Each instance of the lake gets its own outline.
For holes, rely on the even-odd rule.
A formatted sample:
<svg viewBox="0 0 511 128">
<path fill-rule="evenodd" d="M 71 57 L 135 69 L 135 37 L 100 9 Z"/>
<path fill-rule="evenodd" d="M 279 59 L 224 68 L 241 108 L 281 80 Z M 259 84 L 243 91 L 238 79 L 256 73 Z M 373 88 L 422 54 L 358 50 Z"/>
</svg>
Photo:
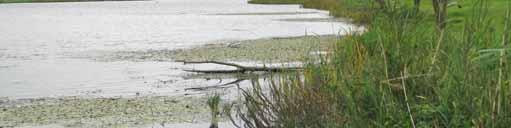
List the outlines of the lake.
<svg viewBox="0 0 511 128">
<path fill-rule="evenodd" d="M 150 95 L 178 95 L 198 93 L 184 90 L 190 87 L 214 85 L 219 81 L 189 79 L 183 77 L 191 74 L 181 70 L 192 66 L 166 61 L 101 60 L 101 53 L 106 53 L 157 50 L 170 50 L 195 47 L 215 43 L 224 43 L 228 41 L 245 40 L 275 37 L 302 36 L 306 34 L 327 35 L 335 35 L 344 34 L 344 30 L 354 29 L 353 25 L 345 23 L 326 20 L 316 21 L 306 19 L 326 19 L 331 18 L 326 11 L 302 8 L 298 5 L 261 5 L 247 4 L 247 0 L 157 0 L 153 1 L 93 2 L 45 3 L 0 4 L 0 97 L 21 98 L 72 96 L 98 96 L 102 97 L 117 96 Z"/>
</svg>

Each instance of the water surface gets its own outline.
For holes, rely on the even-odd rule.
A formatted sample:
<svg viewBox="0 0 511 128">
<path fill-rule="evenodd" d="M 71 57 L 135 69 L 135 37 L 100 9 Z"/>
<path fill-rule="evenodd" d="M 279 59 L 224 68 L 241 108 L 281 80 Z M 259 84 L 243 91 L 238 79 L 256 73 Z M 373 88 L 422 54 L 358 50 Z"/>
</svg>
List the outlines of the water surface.
<svg viewBox="0 0 511 128">
<path fill-rule="evenodd" d="M 324 18 L 330 18 L 327 12 L 317 10 L 301 8 L 297 5 L 259 5 L 247 4 L 247 0 L 157 0 L 153 1 L 95 2 L 46 3 L 0 4 L 0 97 L 23 98 L 66 96 L 119 96 L 142 95 L 178 95 L 197 92 L 186 92 L 184 88 L 213 85 L 226 81 L 212 80 L 193 80 L 182 78 L 190 74 L 180 70 L 195 67 L 164 61 L 133 61 L 129 60 L 99 61 L 93 57 L 83 57 L 91 54 L 108 52 L 129 51 L 169 50 L 194 47 L 210 43 L 223 43 L 227 41 L 276 37 L 299 36 L 310 34 L 324 35 L 331 34 L 341 34 L 354 27 L 348 24 L 339 22 L 329 22 Z M 301 19 L 322 19 L 320 23 Z"/>
</svg>

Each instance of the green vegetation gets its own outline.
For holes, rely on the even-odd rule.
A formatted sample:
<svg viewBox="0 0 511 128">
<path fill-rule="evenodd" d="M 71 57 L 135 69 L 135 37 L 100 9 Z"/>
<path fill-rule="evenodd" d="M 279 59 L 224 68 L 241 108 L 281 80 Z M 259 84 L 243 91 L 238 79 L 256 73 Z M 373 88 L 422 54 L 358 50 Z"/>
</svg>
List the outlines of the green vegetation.
<svg viewBox="0 0 511 128">
<path fill-rule="evenodd" d="M 211 123 L 210 128 L 218 128 L 218 121 L 219 121 L 218 117 L 220 114 L 220 107 L 219 107 L 221 99 L 219 95 L 214 95 L 208 99 L 207 103 L 211 111 Z"/>
<path fill-rule="evenodd" d="M 418 13 L 413 7 L 413 2 L 402 0 L 387 0 L 383 7 L 368 0 L 334 0 L 337 4 L 327 4 L 331 9 L 344 8 L 339 14 L 349 14 L 352 10 L 359 13 L 362 9 L 365 16 L 348 16 L 358 21 L 367 21 L 365 33 L 349 35 L 338 41 L 332 53 L 318 65 L 309 65 L 307 69 L 290 77 L 269 81 L 269 91 L 260 86 L 267 84 L 254 81 L 255 88 L 245 92 L 245 102 L 239 110 L 238 116 L 246 127 L 508 127 L 511 123 L 511 66 L 509 66 L 511 45 L 511 25 L 510 16 L 511 2 L 507 0 L 487 0 L 459 1 L 460 6 L 449 6 L 445 22 L 448 26 L 441 28 L 432 8 L 432 2 L 423 0 Z M 319 4 L 333 0 L 313 0 Z M 457 5 L 451 0 L 449 5 Z M 305 8 L 307 3 L 303 2 Z"/>
</svg>

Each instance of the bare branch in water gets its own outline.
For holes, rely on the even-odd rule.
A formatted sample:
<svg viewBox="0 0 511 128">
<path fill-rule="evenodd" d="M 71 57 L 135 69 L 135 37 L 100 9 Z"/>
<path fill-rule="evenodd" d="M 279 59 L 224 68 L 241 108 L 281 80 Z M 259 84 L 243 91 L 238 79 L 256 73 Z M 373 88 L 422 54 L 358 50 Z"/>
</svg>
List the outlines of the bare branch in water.
<svg viewBox="0 0 511 128">
<path fill-rule="evenodd" d="M 300 67 L 256 67 L 244 66 L 233 63 L 224 62 L 216 61 L 192 61 L 178 60 L 174 62 L 182 62 L 185 64 L 203 64 L 208 63 L 222 65 L 234 67 L 238 68 L 237 69 L 231 70 L 183 70 L 188 72 L 207 73 L 237 73 L 256 72 L 282 72 L 300 70 L 304 68 Z"/>
</svg>

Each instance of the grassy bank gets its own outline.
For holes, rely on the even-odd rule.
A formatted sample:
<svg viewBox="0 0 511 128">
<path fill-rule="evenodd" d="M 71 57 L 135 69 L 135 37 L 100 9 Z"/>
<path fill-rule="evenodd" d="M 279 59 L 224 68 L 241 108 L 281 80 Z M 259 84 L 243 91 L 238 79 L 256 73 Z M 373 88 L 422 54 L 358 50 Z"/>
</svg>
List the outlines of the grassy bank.
<svg viewBox="0 0 511 128">
<path fill-rule="evenodd" d="M 447 28 L 441 30 L 437 29 L 431 3 L 423 1 L 420 12 L 416 13 L 410 2 L 397 0 L 383 9 L 374 7 L 373 1 L 360 1 L 356 4 L 349 0 L 335 0 L 338 4 L 324 4 L 332 8 L 341 8 L 339 14 L 347 14 L 352 11 L 359 12 L 363 11 L 369 17 L 365 17 L 367 30 L 364 34 L 347 36 L 338 42 L 334 51 L 321 65 L 311 65 L 305 70 L 296 75 L 264 84 L 270 84 L 270 94 L 254 81 L 255 88 L 245 93 L 245 102 L 242 106 L 238 115 L 247 127 L 262 127 L 266 126 L 277 127 L 508 127 L 511 122 L 511 67 L 508 63 L 511 59 L 510 50 L 511 24 L 508 11 L 511 7 L 511 3 L 506 0 L 478 1 L 461 1 L 448 8 Z M 316 4 L 327 3 L 332 0 L 315 0 Z M 304 8 L 309 3 L 303 2 Z M 348 16 L 355 19 L 359 16 Z"/>
</svg>

